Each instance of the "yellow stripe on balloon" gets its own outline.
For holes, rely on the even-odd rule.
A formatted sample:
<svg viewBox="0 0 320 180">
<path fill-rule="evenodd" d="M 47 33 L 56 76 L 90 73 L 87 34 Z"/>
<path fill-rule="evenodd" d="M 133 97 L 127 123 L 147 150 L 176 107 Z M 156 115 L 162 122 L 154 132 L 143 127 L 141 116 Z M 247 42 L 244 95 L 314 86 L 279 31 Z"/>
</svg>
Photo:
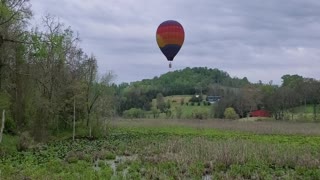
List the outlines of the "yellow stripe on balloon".
<svg viewBox="0 0 320 180">
<path fill-rule="evenodd" d="M 161 48 L 165 46 L 166 44 L 163 39 L 160 35 L 158 35 L 156 36 L 157 40 L 158 46 Z"/>
</svg>

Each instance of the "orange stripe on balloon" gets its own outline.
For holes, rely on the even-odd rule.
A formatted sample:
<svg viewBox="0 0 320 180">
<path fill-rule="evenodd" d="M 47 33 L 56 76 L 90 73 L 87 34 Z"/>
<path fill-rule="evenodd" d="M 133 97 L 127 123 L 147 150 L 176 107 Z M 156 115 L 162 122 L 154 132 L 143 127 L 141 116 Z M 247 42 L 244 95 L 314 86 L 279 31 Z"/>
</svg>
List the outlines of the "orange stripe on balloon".
<svg viewBox="0 0 320 180">
<path fill-rule="evenodd" d="M 165 46 L 166 44 L 166 43 L 163 38 L 159 35 L 158 34 L 156 38 L 157 38 L 158 47 L 159 46 L 161 48 Z"/>
</svg>

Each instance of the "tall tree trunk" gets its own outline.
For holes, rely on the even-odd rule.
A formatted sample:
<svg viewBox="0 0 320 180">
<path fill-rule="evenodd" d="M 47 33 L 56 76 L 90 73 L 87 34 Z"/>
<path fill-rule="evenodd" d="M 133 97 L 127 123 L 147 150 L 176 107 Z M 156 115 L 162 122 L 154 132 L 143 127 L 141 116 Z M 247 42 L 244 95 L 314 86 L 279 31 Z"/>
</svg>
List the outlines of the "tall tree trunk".
<svg viewBox="0 0 320 180">
<path fill-rule="evenodd" d="M 307 102 L 305 97 L 304 100 L 305 112 L 306 114 L 307 108 Z"/>
<path fill-rule="evenodd" d="M 317 109 L 317 104 L 315 103 L 314 102 L 313 107 L 314 121 L 318 120 L 317 119 L 317 110 L 316 107 Z"/>
<path fill-rule="evenodd" d="M 73 120 L 73 142 L 75 139 L 75 97 L 74 99 L 74 107 L 73 111 L 74 109 Z"/>
<path fill-rule="evenodd" d="M 86 123 L 87 127 L 89 127 L 90 117 L 90 110 L 88 108 L 87 115 L 87 122 Z"/>
<path fill-rule="evenodd" d="M 15 67 L 15 74 L 14 72 L 15 80 L 15 96 L 14 94 L 15 100 L 14 111 L 15 119 L 17 123 L 19 129 L 25 125 L 24 118 L 24 109 L 25 111 L 24 104 L 24 97 L 23 92 L 24 94 L 24 88 L 26 88 L 23 84 L 23 75 L 21 75 L 23 62 L 23 49 L 22 45 L 20 45 L 16 48 Z"/>
<path fill-rule="evenodd" d="M 0 144 L 2 142 L 3 134 L 5 123 L 5 110 L 3 110 L 2 117 L 2 124 L 0 132 Z"/>
</svg>

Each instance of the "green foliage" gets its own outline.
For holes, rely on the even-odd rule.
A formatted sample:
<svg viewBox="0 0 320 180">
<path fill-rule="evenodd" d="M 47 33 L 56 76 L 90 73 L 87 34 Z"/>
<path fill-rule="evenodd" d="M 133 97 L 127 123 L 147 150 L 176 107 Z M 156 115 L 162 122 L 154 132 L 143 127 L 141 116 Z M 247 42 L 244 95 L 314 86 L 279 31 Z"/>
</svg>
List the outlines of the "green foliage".
<svg viewBox="0 0 320 180">
<path fill-rule="evenodd" d="M 15 134 L 16 132 L 16 124 L 13 118 L 10 110 L 11 102 L 10 95 L 4 92 L 0 93 L 0 121 L 2 118 L 2 113 L 4 109 L 5 111 L 5 127 L 4 132 L 7 133 Z"/>
<path fill-rule="evenodd" d="M 111 160 L 116 159 L 116 155 L 113 153 L 109 151 L 103 151 L 101 152 L 100 153 L 100 159 L 105 160 Z"/>
<path fill-rule="evenodd" d="M 298 86 L 300 82 L 301 83 L 303 81 L 303 77 L 299 75 L 295 74 L 296 75 L 290 75 L 286 74 L 288 75 L 284 75 L 280 78 L 283 80 L 282 85 L 282 86 L 286 86 L 292 88 L 294 88 Z"/>
<path fill-rule="evenodd" d="M 20 179 L 26 177 L 34 179 L 79 179 L 79 177 L 89 179 L 150 179 L 154 178 L 167 179 L 174 177 L 178 179 L 200 179 L 207 175 L 220 179 L 233 178 L 252 179 L 256 178 L 261 179 L 267 178 L 276 179 L 319 179 L 320 175 L 318 158 L 319 154 L 319 138 L 315 136 L 308 137 L 297 135 L 267 135 L 252 133 L 229 131 L 224 131 L 207 128 L 200 129 L 193 127 L 171 126 L 163 125 L 138 127 L 131 122 L 128 126 L 115 127 L 109 137 L 93 140 L 83 139 L 55 141 L 39 146 L 31 151 L 17 153 L 0 159 L 0 166 L 1 174 L 4 179 Z M 120 156 L 114 161 L 115 155 L 123 154 L 123 150 L 133 156 Z M 115 165 L 115 171 L 110 167 Z"/>
<path fill-rule="evenodd" d="M 79 38 L 70 27 L 67 28 L 54 17 L 49 15 L 43 17 L 43 23 L 38 27 L 31 27 L 26 23 L 31 16 L 30 6 L 29 1 L 11 0 L 0 2 L 0 24 L 2 24 L 0 31 L 0 36 L 4 36 L 17 43 L 1 43 L 0 54 L 1 61 L 5 68 L 1 68 L 0 85 L 1 83 L 0 104 L 0 112 L 6 109 L 6 120 L 5 133 L 15 133 L 29 131 L 31 137 L 36 141 L 47 141 L 53 133 L 56 135 L 72 127 L 74 100 L 75 100 L 76 121 L 78 122 L 86 118 L 89 126 L 90 117 L 97 119 L 114 116 L 113 110 L 116 105 L 112 103 L 114 100 L 114 92 L 111 87 L 112 75 L 110 72 L 106 77 L 98 78 L 95 73 L 98 69 L 94 55 L 89 56 L 80 48 L 77 45 Z M 16 33 L 20 33 L 18 37 Z"/>
<path fill-rule="evenodd" d="M 163 95 L 160 93 L 158 93 L 156 99 L 156 106 L 161 112 L 165 112 L 165 111 L 167 104 L 165 103 Z"/>
<path fill-rule="evenodd" d="M 188 106 L 186 105 L 182 106 L 180 102 L 181 98 L 185 99 L 189 99 L 193 96 L 170 96 L 163 98 L 168 102 L 170 102 L 170 109 L 166 109 L 166 113 L 161 113 L 157 115 L 157 109 L 154 107 L 152 108 L 154 112 L 156 116 L 152 116 L 154 117 L 161 118 L 176 118 L 181 119 L 185 118 L 190 119 L 194 118 L 195 116 L 205 119 L 209 117 L 208 113 L 209 115 L 210 107 L 208 106 L 204 106 L 201 102 L 199 107 L 198 103 L 196 106 Z M 202 115 L 199 114 L 204 114 Z"/>
<path fill-rule="evenodd" d="M 91 134 L 93 138 L 105 137 L 103 136 L 107 135 L 104 133 L 107 133 L 103 131 L 105 131 L 105 123 L 101 121 L 100 121 L 97 119 L 92 119 L 93 123 L 92 121 L 93 126 L 92 124 L 91 129 Z"/>
<path fill-rule="evenodd" d="M 186 68 L 182 70 L 167 73 L 159 77 L 156 77 L 152 79 L 147 79 L 129 84 L 125 83 L 115 86 L 117 90 L 117 97 L 119 100 L 119 105 L 117 110 L 121 115 L 124 110 L 132 108 L 139 108 L 143 109 L 147 111 L 150 110 L 150 101 L 155 98 L 157 98 L 157 103 L 156 107 L 163 113 L 166 109 L 165 104 L 161 99 L 161 97 L 175 95 L 205 94 L 211 92 L 211 85 L 219 83 L 222 86 L 228 89 L 230 87 L 242 87 L 246 85 L 250 84 L 246 78 L 241 79 L 237 78 L 232 78 L 225 72 L 221 71 L 217 69 L 211 69 L 200 67 L 194 68 Z M 192 99 L 192 101 L 197 102 L 202 101 L 202 97 L 198 98 Z M 185 98 L 179 102 L 183 105 L 185 102 L 189 102 Z"/>
<path fill-rule="evenodd" d="M 123 116 L 126 118 L 144 118 L 145 116 L 145 111 L 141 109 L 133 108 L 132 108 L 129 110 L 124 111 Z"/>
<path fill-rule="evenodd" d="M 169 98 L 166 103 L 166 104 L 165 108 L 168 109 L 172 108 L 171 107 L 171 103 Z"/>
<path fill-rule="evenodd" d="M 179 70 L 172 72 L 167 73 L 149 80 L 144 80 L 139 82 L 135 82 L 133 86 L 152 86 L 154 90 L 159 90 L 164 96 L 175 95 L 180 95 L 195 94 L 196 92 L 195 86 L 196 87 L 203 90 L 203 93 L 206 93 L 208 85 L 218 83 L 225 86 L 240 87 L 249 84 L 247 78 L 240 79 L 238 78 L 231 78 L 228 73 L 225 72 L 218 69 L 214 69 L 203 67 L 199 67 L 189 68 L 189 67 L 182 70 Z"/>
<path fill-rule="evenodd" d="M 182 112 L 182 108 L 180 105 L 178 108 L 177 106 L 175 110 L 176 114 L 176 118 L 180 119 L 182 116 L 183 110 Z"/>
<path fill-rule="evenodd" d="M 5 123 L 5 127 L 4 132 L 7 133 L 14 134 L 12 135 L 16 134 L 16 124 L 11 116 L 7 117 L 6 118 Z"/>
<path fill-rule="evenodd" d="M 3 137 L 2 141 L 0 145 L 0 157 L 4 157 L 9 155 L 14 154 L 17 152 L 17 147 L 18 141 L 19 141 L 17 136 L 8 135 L 4 134 Z"/>
<path fill-rule="evenodd" d="M 5 109 L 5 110 L 10 108 L 11 102 L 10 95 L 6 93 L 2 92 L 1 94 L 0 92 L 0 108 L 1 110 Z"/>
<path fill-rule="evenodd" d="M 229 96 L 225 98 L 224 98 L 217 103 L 214 104 L 213 107 L 214 114 L 216 118 L 223 118 L 225 117 L 224 114 L 226 108 L 231 107 L 234 101 L 234 96 Z"/>
<path fill-rule="evenodd" d="M 227 119 L 237 119 L 240 117 L 238 115 L 232 107 L 228 107 L 230 108 L 226 108 L 224 113 L 224 117 Z"/>
<path fill-rule="evenodd" d="M 78 162 L 78 158 L 76 153 L 72 151 L 73 152 L 68 153 L 66 157 L 65 156 L 65 161 L 69 163 L 77 163 Z"/>
<path fill-rule="evenodd" d="M 207 119 L 209 116 L 208 110 L 203 108 L 204 109 L 195 109 L 192 114 L 194 119 Z"/>
<path fill-rule="evenodd" d="M 160 110 L 155 107 L 152 107 L 151 109 L 152 115 L 153 113 L 153 118 L 155 118 L 159 117 L 160 111 Z"/>
<path fill-rule="evenodd" d="M 24 132 L 20 134 L 19 137 L 18 143 L 17 146 L 17 150 L 20 151 L 25 151 L 32 147 L 34 145 L 34 141 L 33 141 L 32 137 L 31 137 L 29 132 Z"/>
<path fill-rule="evenodd" d="M 183 106 L 185 102 L 184 103 L 184 98 L 182 98 L 180 102 L 181 106 Z"/>
</svg>

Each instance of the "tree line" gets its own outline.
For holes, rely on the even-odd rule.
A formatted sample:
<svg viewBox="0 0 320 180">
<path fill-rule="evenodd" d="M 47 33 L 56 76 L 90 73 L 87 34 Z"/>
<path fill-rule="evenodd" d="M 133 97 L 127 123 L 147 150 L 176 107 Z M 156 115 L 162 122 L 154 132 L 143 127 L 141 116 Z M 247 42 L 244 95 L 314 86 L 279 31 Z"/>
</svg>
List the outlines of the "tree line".
<svg viewBox="0 0 320 180">
<path fill-rule="evenodd" d="M 216 118 L 223 118 L 226 109 L 232 107 L 240 118 L 249 116 L 251 111 L 263 109 L 269 111 L 275 119 L 288 119 L 286 114 L 291 113 L 292 117 L 296 110 L 295 107 L 303 107 L 312 106 L 313 112 L 313 120 L 317 120 L 317 111 L 320 98 L 320 83 L 317 79 L 303 77 L 299 75 L 286 75 L 282 76 L 282 84 L 278 85 L 273 84 L 271 80 L 269 83 L 263 83 L 260 81 L 257 83 L 251 83 L 245 78 L 240 79 L 236 77 L 232 78 L 225 72 L 217 69 L 213 69 L 202 67 L 186 68 L 185 69 L 167 73 L 155 78 L 151 79 L 134 82 L 130 84 L 126 83 L 115 86 L 119 100 L 118 113 L 121 114 L 125 111 L 134 108 L 147 111 L 158 112 L 152 108 L 152 99 L 159 99 L 158 96 L 185 95 L 208 95 L 221 96 L 221 100 L 214 105 L 213 111 Z M 165 106 L 162 106 L 157 108 L 162 113 Z"/>
<path fill-rule="evenodd" d="M 216 105 L 215 112 L 215 117 L 222 118 L 224 115 L 224 110 L 229 107 L 232 107 L 240 117 L 247 117 L 251 111 L 256 110 L 263 109 L 269 111 L 275 119 L 280 120 L 288 119 L 293 119 L 293 114 L 298 113 L 296 107 L 304 107 L 305 110 L 307 106 L 312 106 L 313 114 L 313 120 L 316 121 L 317 119 L 317 112 L 318 106 L 320 102 L 320 82 L 313 78 L 306 78 L 296 74 L 294 75 L 286 75 L 282 76 L 282 85 L 273 85 L 272 82 L 267 84 L 259 83 L 247 85 L 237 89 L 238 90 L 229 90 L 225 91 L 220 88 L 220 92 L 223 97 L 221 101 Z M 291 114 L 291 118 L 286 116 L 287 113 Z"/>
<path fill-rule="evenodd" d="M 80 39 L 77 33 L 57 20 L 54 16 L 47 15 L 42 18 L 42 24 L 38 27 L 30 27 L 28 22 L 32 15 L 30 4 L 27 0 L 0 0 L 0 110 L 6 110 L 5 132 L 14 133 L 28 132 L 33 137 L 37 140 L 45 140 L 51 135 L 72 128 L 73 117 L 75 114 L 77 123 L 82 123 L 90 129 L 95 129 L 92 127 L 102 127 L 106 117 L 111 117 L 114 113 L 114 108 L 113 104 L 115 91 L 111 86 L 113 74 L 109 73 L 99 76 L 97 72 L 97 60 L 95 56 L 86 54 L 79 46 Z"/>
</svg>

